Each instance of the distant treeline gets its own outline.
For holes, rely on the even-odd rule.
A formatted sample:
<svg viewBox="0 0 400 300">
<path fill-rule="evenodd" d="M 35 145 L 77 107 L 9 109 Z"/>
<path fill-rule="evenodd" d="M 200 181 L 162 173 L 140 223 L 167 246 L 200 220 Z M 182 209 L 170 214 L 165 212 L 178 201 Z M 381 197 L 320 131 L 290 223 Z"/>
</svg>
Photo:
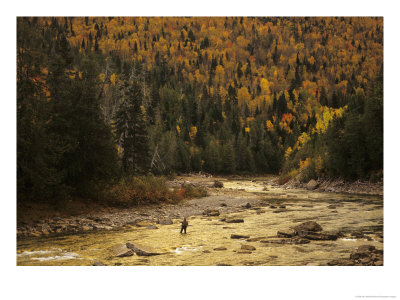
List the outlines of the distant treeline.
<svg viewBox="0 0 400 300">
<path fill-rule="evenodd" d="M 96 193 L 123 177 L 152 173 L 157 175 L 199 171 L 215 173 L 281 173 L 284 180 L 296 176 L 303 181 L 320 177 L 367 178 L 375 181 L 383 175 L 383 24 L 380 18 L 96 18 L 17 18 L 17 160 L 18 198 L 36 200 L 63 199 L 72 195 L 96 198 Z"/>
</svg>

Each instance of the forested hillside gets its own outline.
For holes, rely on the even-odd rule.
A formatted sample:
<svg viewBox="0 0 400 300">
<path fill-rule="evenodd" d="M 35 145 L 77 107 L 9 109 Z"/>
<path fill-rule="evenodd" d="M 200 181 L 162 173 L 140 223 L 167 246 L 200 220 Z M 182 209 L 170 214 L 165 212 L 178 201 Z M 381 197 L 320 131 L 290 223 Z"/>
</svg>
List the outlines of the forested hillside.
<svg viewBox="0 0 400 300">
<path fill-rule="evenodd" d="M 379 179 L 383 172 L 383 18 L 264 18 L 236 17 L 204 18 L 57 17 L 53 18 L 17 18 L 17 151 L 18 196 L 44 199 L 64 196 L 73 193 L 83 195 L 123 176 L 149 173 L 162 174 L 203 171 L 213 173 L 281 173 L 283 180 L 298 176 L 302 181 L 324 177 Z"/>
</svg>

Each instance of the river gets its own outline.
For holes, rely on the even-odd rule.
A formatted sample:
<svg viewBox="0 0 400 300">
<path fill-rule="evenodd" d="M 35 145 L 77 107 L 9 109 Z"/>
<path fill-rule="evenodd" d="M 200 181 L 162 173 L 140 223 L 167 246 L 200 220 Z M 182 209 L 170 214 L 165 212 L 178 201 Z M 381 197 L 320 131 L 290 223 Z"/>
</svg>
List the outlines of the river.
<svg viewBox="0 0 400 300">
<path fill-rule="evenodd" d="M 247 266 L 296 266 L 327 265 L 330 260 L 346 258 L 360 246 L 366 244 L 374 246 L 378 249 L 383 249 L 383 197 L 376 195 L 343 194 L 291 189 L 286 189 L 263 182 L 247 180 L 225 180 L 223 190 L 210 189 L 210 196 L 203 199 L 195 199 L 189 204 L 198 206 L 214 201 L 217 206 L 221 206 L 220 216 L 188 215 L 189 226 L 186 234 L 180 234 L 179 219 L 174 219 L 171 225 L 154 224 L 157 228 L 138 227 L 132 224 L 110 230 L 101 230 L 70 234 L 25 238 L 17 240 L 17 265 L 48 265 L 53 266 L 76 265 L 92 265 L 96 262 L 112 266 L 136 266 L 140 265 L 153 266 L 207 266 L 224 265 Z M 285 244 L 265 243 L 266 240 L 275 238 L 278 230 L 284 230 L 307 221 L 314 221 L 321 225 L 325 233 L 341 232 L 342 236 L 335 240 L 311 241 L 306 244 Z M 147 246 L 164 255 L 150 256 L 140 256 L 116 257 L 111 247 L 128 242 Z M 244 223 L 227 223 L 222 220 L 231 218 L 242 218 Z M 231 238 L 232 233 L 248 236 L 250 238 L 235 239 Z M 246 208 L 241 206 L 250 200 L 252 204 Z M 228 209 L 231 204 L 236 209 Z"/>
</svg>

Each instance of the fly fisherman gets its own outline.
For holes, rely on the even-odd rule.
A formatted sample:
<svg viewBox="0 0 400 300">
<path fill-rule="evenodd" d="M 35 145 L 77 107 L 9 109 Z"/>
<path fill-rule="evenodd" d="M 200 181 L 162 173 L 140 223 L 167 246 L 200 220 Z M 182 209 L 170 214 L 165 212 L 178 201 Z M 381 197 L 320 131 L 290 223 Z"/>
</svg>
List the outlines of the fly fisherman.
<svg viewBox="0 0 400 300">
<path fill-rule="evenodd" d="M 186 219 L 186 218 L 185 216 L 182 222 L 181 222 L 182 224 L 180 233 L 182 233 L 183 230 L 186 235 L 186 229 L 188 225 L 188 223 Z"/>
</svg>

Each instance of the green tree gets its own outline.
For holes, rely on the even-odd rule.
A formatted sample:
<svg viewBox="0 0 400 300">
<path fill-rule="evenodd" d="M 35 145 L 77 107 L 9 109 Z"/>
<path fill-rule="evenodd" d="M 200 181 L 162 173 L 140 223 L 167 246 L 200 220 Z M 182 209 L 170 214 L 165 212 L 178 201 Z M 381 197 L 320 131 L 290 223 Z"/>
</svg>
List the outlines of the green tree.
<svg viewBox="0 0 400 300">
<path fill-rule="evenodd" d="M 222 146 L 222 159 L 221 157 L 222 172 L 230 174 L 234 172 L 235 170 L 235 157 L 234 148 L 231 142 L 229 141 Z"/>
<path fill-rule="evenodd" d="M 97 97 L 99 84 L 98 79 L 98 68 L 91 58 L 87 58 L 82 61 L 79 71 L 81 75 L 72 79 L 68 77 L 69 71 L 62 69 L 66 67 L 65 61 L 61 56 L 55 55 L 49 78 L 49 85 L 52 96 L 52 119 L 49 125 L 52 139 L 59 150 L 60 156 L 57 162 L 57 167 L 63 176 L 63 183 L 80 196 L 89 196 L 93 195 L 94 190 L 116 178 L 119 172 L 117 150 L 115 146 L 115 140 L 110 127 L 104 120 L 100 106 L 100 101 Z"/>
<path fill-rule="evenodd" d="M 145 173 L 149 170 L 150 166 L 149 141 L 146 125 L 146 117 L 143 110 L 142 102 L 143 96 L 141 87 L 137 82 L 131 81 L 127 89 L 125 97 L 118 110 L 116 117 L 116 126 L 118 139 L 123 151 L 122 158 L 122 162 L 123 168 L 126 174 L 141 174 Z"/>
<path fill-rule="evenodd" d="M 45 43 L 41 33 L 41 29 L 36 24 L 27 18 L 17 18 L 17 192 L 18 200 L 46 200 L 54 198 L 57 191 L 60 191 L 60 175 L 57 171 L 54 166 L 57 155 L 52 147 L 47 128 L 47 124 L 49 120 L 49 113 L 45 81 L 41 78 L 43 66 L 47 58 L 42 48 Z"/>
</svg>

